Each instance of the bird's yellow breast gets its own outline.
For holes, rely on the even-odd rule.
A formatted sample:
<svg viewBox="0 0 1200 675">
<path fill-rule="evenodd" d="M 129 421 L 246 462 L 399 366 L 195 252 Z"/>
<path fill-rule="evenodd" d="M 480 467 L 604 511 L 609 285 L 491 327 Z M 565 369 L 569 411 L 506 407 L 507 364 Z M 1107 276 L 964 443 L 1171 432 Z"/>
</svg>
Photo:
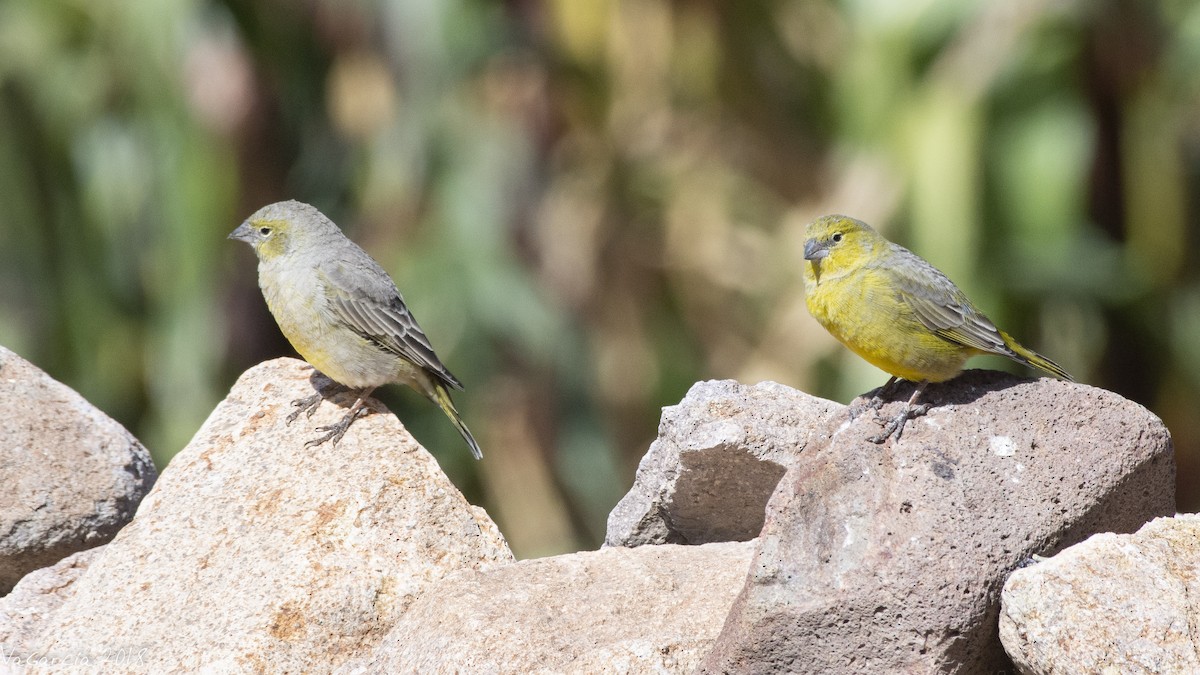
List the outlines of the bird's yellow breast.
<svg viewBox="0 0 1200 675">
<path fill-rule="evenodd" d="M 289 264 L 284 261 L 264 261 L 259 267 L 259 282 L 269 309 L 285 336 L 301 356 L 315 368 L 338 383 L 353 388 L 373 387 L 392 382 L 415 382 L 418 374 L 412 364 L 380 348 L 347 326 L 335 316 L 329 307 L 328 292 L 319 276 L 310 266 Z"/>
<path fill-rule="evenodd" d="M 864 267 L 840 276 L 815 274 L 813 269 L 806 270 L 806 302 L 809 311 L 832 335 L 865 360 L 894 376 L 911 381 L 946 381 L 961 372 L 964 362 L 976 351 L 942 339 L 923 324 L 898 292 L 883 267 Z"/>
</svg>

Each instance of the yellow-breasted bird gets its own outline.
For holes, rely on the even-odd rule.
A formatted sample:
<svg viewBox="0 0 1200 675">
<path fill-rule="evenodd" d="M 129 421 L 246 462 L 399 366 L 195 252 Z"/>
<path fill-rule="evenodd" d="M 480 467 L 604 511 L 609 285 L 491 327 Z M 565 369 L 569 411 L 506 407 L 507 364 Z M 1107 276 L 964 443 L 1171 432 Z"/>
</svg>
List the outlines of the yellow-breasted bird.
<svg viewBox="0 0 1200 675">
<path fill-rule="evenodd" d="M 258 258 L 259 285 L 270 310 L 285 336 L 308 363 L 337 383 L 360 392 L 355 403 L 339 423 L 317 429 L 328 433 L 305 444 L 311 446 L 331 440 L 336 445 L 359 414 L 366 398 L 377 386 L 400 381 L 426 396 L 441 408 L 468 444 L 474 457 L 481 460 L 482 452 L 450 399 L 449 388 L 462 389 L 462 383 L 441 363 L 385 270 L 315 207 L 295 201 L 284 201 L 260 208 L 228 236 L 250 244 Z M 288 416 L 289 423 L 304 411 L 310 418 L 323 397 L 319 394 L 292 402 L 298 408 Z"/>
<path fill-rule="evenodd" d="M 858 355 L 892 376 L 882 390 L 888 393 L 898 378 L 919 383 L 903 412 L 886 426 L 883 434 L 871 440 L 881 442 L 894 433 L 899 439 L 906 419 L 925 413 L 928 407 L 913 405 L 929 383 L 947 381 L 960 373 L 969 356 L 995 353 L 1069 381 L 1073 379 L 1065 370 L 1051 360 L 1025 347 L 993 324 L 948 277 L 919 256 L 888 240 L 862 221 L 840 215 L 828 215 L 811 222 L 806 229 L 804 277 L 808 310 L 832 335 Z M 877 408 L 883 401 L 877 398 L 872 407 Z"/>
</svg>

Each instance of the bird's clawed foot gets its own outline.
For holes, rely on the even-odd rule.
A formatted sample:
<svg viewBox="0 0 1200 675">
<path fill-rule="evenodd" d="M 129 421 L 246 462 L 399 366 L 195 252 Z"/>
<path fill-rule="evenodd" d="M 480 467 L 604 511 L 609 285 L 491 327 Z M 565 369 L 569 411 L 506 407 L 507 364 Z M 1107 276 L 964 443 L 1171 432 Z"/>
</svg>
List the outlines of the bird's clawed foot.
<svg viewBox="0 0 1200 675">
<path fill-rule="evenodd" d="M 875 444 L 882 444 L 890 437 L 894 436 L 895 440 L 899 441 L 902 435 L 904 426 L 907 421 L 925 415 L 931 407 L 927 404 L 923 404 L 915 405 L 907 404 L 901 412 L 896 416 L 888 421 L 882 432 L 878 435 L 868 439 Z"/>
<path fill-rule="evenodd" d="M 324 431 L 328 433 L 313 439 L 305 443 L 305 447 L 316 447 L 330 440 L 336 446 L 354 421 L 359 417 L 368 413 L 370 409 L 357 404 L 340 420 L 336 423 L 332 425 L 318 427 L 316 431 Z"/>
<path fill-rule="evenodd" d="M 292 401 L 292 406 L 297 408 L 286 417 L 286 424 L 290 425 L 300 414 L 304 413 L 307 418 L 311 418 L 319 406 L 324 397 L 321 393 L 316 393 L 311 396 Z"/>
<path fill-rule="evenodd" d="M 931 407 L 927 404 L 917 404 L 916 402 L 928 385 L 929 381 L 922 381 L 917 386 L 900 413 L 895 417 L 888 420 L 881 434 L 868 439 L 875 444 L 882 444 L 890 437 L 894 436 L 898 443 L 902 435 L 904 426 L 908 420 L 925 415 Z M 898 379 L 894 377 L 881 389 L 881 395 L 886 391 L 890 390 Z M 876 416 L 879 421 L 886 421 Z"/>
</svg>

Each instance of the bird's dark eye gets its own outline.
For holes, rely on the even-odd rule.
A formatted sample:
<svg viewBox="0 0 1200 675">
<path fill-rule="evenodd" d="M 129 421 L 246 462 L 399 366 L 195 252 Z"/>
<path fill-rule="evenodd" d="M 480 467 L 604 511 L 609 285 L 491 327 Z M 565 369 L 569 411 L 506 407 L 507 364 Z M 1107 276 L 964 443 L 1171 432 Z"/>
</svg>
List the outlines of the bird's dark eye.
<svg viewBox="0 0 1200 675">
<path fill-rule="evenodd" d="M 259 227 L 259 231 L 262 236 L 267 236 L 271 234 L 272 230 L 270 227 L 264 227 Z"/>
<path fill-rule="evenodd" d="M 831 238 L 833 242 L 838 243 L 836 242 L 841 242 L 843 238 L 843 234 L 839 232 L 833 234 Z"/>
</svg>

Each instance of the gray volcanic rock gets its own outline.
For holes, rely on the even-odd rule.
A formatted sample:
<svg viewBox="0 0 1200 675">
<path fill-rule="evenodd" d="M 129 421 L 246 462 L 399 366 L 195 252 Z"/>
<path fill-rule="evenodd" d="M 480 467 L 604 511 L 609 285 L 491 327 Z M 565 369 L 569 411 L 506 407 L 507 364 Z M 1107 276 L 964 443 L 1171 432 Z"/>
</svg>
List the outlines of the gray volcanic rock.
<svg viewBox="0 0 1200 675">
<path fill-rule="evenodd" d="M 926 416 L 910 421 L 901 441 L 877 445 L 867 440 L 882 428 L 871 412 L 852 421 L 834 418 L 824 427 L 825 445 L 814 444 L 799 457 L 773 495 L 750 575 L 704 668 L 705 672 L 997 672 L 1011 667 L 996 634 L 1000 588 L 1009 571 L 1033 554 L 1048 554 L 1098 531 L 1131 532 L 1153 517 L 1174 512 L 1174 462 L 1169 434 L 1158 418 L 1138 405 L 1101 389 L 1047 379 L 1028 381 L 1000 373 L 973 371 L 949 383 L 929 387 L 925 400 L 934 406 Z M 912 389 L 902 387 L 882 413 L 895 416 Z"/>
<path fill-rule="evenodd" d="M 762 526 L 766 503 L 782 475 L 827 418 L 846 407 L 770 381 L 750 386 L 727 380 L 696 383 L 678 405 L 664 408 L 658 438 L 641 461 L 632 488 L 609 515 L 605 546 L 632 546 L 667 543 L 694 544 L 723 541 L 745 541 L 757 537 Z"/>
</svg>

